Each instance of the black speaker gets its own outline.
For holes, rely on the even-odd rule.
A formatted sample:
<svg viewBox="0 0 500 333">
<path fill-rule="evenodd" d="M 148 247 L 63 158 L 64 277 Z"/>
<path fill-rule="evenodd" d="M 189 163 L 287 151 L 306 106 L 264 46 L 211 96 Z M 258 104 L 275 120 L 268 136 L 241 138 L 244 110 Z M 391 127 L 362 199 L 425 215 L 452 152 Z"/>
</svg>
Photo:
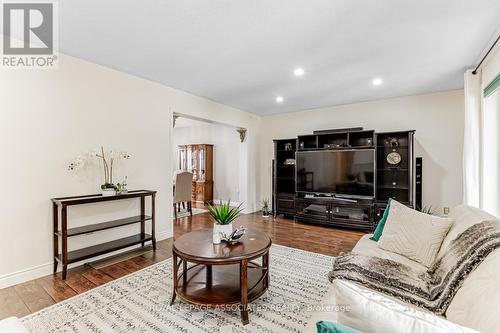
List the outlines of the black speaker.
<svg viewBox="0 0 500 333">
<path fill-rule="evenodd" d="M 423 174 L 422 169 L 422 161 L 423 163 L 422 157 L 416 157 L 416 169 L 415 167 L 416 177 L 415 192 L 416 196 L 415 200 L 416 200 L 415 205 L 417 209 L 419 209 L 423 208 L 422 205 L 422 187 L 423 183 L 422 174 Z"/>
</svg>

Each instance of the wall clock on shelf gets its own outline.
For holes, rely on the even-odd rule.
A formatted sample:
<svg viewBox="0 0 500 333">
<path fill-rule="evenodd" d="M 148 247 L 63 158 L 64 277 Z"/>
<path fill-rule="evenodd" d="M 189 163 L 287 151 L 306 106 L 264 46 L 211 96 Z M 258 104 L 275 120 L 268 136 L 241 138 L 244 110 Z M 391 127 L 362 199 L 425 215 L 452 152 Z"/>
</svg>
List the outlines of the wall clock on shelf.
<svg viewBox="0 0 500 333">
<path fill-rule="evenodd" d="M 391 167 L 398 167 L 402 159 L 401 155 L 397 152 L 394 149 L 393 151 L 388 154 L 387 153 L 386 159 L 390 166 Z"/>
</svg>

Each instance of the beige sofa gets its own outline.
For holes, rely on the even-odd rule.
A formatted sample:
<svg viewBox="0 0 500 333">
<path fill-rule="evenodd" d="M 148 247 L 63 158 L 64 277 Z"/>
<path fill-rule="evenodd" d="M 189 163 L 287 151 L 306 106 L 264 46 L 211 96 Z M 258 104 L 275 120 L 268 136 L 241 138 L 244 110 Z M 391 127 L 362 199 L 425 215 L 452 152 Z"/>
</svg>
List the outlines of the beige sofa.
<svg viewBox="0 0 500 333">
<path fill-rule="evenodd" d="M 434 332 L 474 332 L 495 333 L 500 332 L 500 249 L 496 249 L 466 279 L 447 310 L 445 317 L 436 316 L 430 312 L 381 293 L 366 288 L 351 282 L 336 280 L 332 283 L 330 288 L 322 303 L 321 312 L 314 313 L 307 328 L 307 332 L 315 332 L 315 323 L 320 320 L 326 320 L 336 322 L 353 327 L 366 333 Z M 479 209 L 467 206 L 457 206 L 451 210 L 450 217 L 456 220 L 442 244 L 438 257 L 445 252 L 454 238 L 470 226 L 483 221 L 499 220 Z M 356 245 L 353 252 L 390 259 L 412 266 L 416 266 L 420 264 L 400 255 L 380 249 L 376 243 L 368 238 L 372 235 L 364 235 Z"/>
</svg>

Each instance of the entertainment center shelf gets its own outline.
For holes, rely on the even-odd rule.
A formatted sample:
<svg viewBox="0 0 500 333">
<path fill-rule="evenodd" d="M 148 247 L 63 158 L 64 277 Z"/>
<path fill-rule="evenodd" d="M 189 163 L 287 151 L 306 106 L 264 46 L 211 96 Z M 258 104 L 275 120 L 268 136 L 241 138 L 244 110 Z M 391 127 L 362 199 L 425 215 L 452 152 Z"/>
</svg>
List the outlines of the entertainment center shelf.
<svg viewBox="0 0 500 333">
<path fill-rule="evenodd" d="M 309 135 L 300 135 L 296 138 L 274 140 L 273 185 L 273 209 L 276 214 L 282 214 L 302 222 L 313 223 L 373 231 L 384 211 L 390 197 L 411 207 L 415 206 L 415 173 L 414 130 L 377 133 L 373 130 L 356 129 L 319 131 Z"/>
<path fill-rule="evenodd" d="M 358 131 L 354 132 L 343 132 L 328 134 L 314 135 L 298 136 L 298 150 L 331 149 L 339 149 L 343 148 L 347 149 L 352 148 L 373 148 L 374 138 L 374 131 Z"/>
</svg>

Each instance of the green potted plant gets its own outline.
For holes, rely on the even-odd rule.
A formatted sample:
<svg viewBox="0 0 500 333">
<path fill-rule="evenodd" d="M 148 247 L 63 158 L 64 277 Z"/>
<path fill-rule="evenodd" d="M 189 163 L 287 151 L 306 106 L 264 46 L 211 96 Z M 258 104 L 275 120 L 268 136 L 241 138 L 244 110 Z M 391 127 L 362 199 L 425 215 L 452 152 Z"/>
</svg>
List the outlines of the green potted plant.
<svg viewBox="0 0 500 333">
<path fill-rule="evenodd" d="M 266 218 L 270 216 L 271 212 L 270 208 L 269 207 L 269 201 L 267 198 L 262 200 L 262 216 Z"/>
<path fill-rule="evenodd" d="M 242 211 L 241 204 L 235 207 L 231 207 L 230 200 L 223 204 L 222 200 L 217 204 L 213 205 L 207 204 L 207 208 L 215 221 L 213 229 L 213 244 L 219 244 L 224 236 L 231 235 L 233 228 L 232 223 L 239 215 L 240 217 Z"/>
</svg>

